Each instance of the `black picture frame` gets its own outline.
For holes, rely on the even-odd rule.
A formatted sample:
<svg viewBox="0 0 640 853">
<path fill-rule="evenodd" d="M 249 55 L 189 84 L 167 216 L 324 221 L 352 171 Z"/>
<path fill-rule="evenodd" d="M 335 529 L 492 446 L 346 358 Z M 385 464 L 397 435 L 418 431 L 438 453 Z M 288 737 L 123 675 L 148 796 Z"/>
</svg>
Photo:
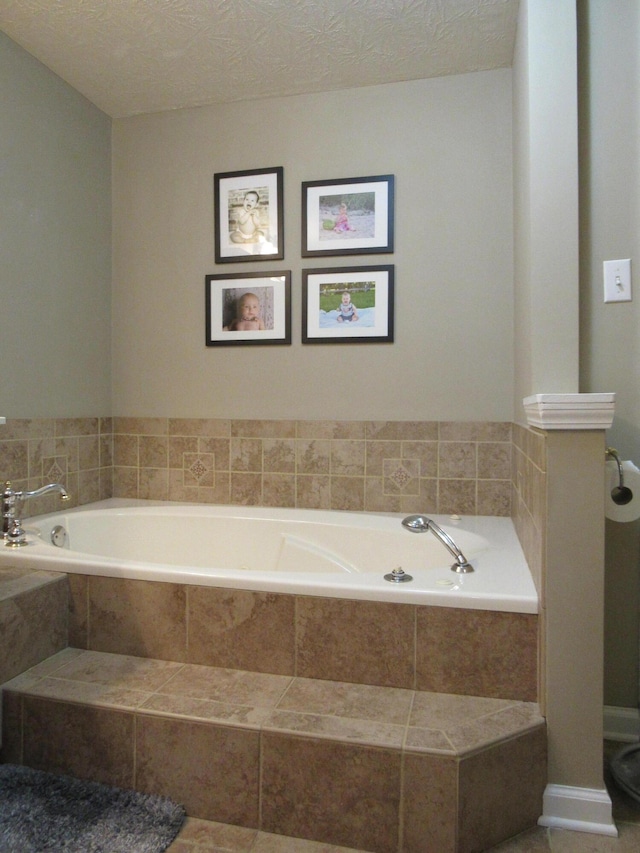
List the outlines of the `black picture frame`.
<svg viewBox="0 0 640 853">
<path fill-rule="evenodd" d="M 323 181 L 311 181 L 302 183 L 302 257 L 329 256 L 380 253 L 394 253 L 394 204 L 395 180 L 393 175 L 376 176 Z"/>
<path fill-rule="evenodd" d="M 214 274 L 205 276 L 205 346 L 235 346 L 280 344 L 291 345 L 291 272 L 287 271 L 249 272 L 234 274 Z M 246 312 L 242 311 L 243 306 L 247 308 Z"/>
<path fill-rule="evenodd" d="M 360 343 L 394 343 L 394 288 L 395 270 L 393 265 L 375 266 L 346 267 L 323 269 L 306 269 L 302 271 L 302 343 L 307 344 Z"/>
<path fill-rule="evenodd" d="M 215 260 L 217 264 L 253 261 L 280 260 L 284 259 L 284 230 L 283 167 L 267 168 L 214 174 L 214 226 Z"/>
</svg>

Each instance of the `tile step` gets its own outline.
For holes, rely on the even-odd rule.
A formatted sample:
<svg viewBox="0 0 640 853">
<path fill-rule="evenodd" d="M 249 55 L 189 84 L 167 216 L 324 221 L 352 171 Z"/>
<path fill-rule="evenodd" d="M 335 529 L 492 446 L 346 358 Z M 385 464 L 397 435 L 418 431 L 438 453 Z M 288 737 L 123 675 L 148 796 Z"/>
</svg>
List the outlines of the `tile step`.
<svg viewBox="0 0 640 853">
<path fill-rule="evenodd" d="M 462 756 L 544 724 L 537 704 L 513 700 L 437 693 L 236 670 L 67 648 L 4 684 L 4 689 L 16 694 L 94 706 L 258 730 L 273 731 L 410 751 Z"/>
<path fill-rule="evenodd" d="M 546 775 L 546 728 L 537 705 L 520 701 L 448 694 L 267 674 L 67 648 L 2 685 L 3 741 L 1 760 L 168 796 L 184 804 L 191 817 L 376 853 L 422 853 L 426 848 L 445 853 L 470 853 L 488 848 L 534 825 L 541 811 Z"/>
</svg>

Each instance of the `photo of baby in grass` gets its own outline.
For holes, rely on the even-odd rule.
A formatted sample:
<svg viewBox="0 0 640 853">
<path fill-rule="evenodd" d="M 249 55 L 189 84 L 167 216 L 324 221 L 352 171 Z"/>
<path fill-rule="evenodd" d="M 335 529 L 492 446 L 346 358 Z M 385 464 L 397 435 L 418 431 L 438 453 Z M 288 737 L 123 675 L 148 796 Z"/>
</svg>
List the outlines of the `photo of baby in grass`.
<svg viewBox="0 0 640 853">
<path fill-rule="evenodd" d="M 360 327 L 375 327 L 375 307 L 376 285 L 375 281 L 362 281 L 355 283 L 335 282 L 319 284 L 319 328 L 350 328 L 356 325 Z"/>
<path fill-rule="evenodd" d="M 311 269 L 302 271 L 303 322 L 302 343 L 356 343 L 393 342 L 394 280 L 394 265 L 377 266 L 347 267 L 328 269 Z"/>
</svg>

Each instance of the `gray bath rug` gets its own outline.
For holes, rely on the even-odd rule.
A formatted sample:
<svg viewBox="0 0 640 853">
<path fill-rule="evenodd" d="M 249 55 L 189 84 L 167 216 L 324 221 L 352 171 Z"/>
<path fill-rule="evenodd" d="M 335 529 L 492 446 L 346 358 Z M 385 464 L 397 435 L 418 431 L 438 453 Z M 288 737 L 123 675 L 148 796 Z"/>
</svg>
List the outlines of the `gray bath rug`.
<svg viewBox="0 0 640 853">
<path fill-rule="evenodd" d="M 640 744 L 635 743 L 622 749 L 612 757 L 609 764 L 612 775 L 617 785 L 631 797 L 640 803 Z"/>
<path fill-rule="evenodd" d="M 0 764 L 0 853 L 128 853 L 163 853 L 175 838 L 185 818 L 184 808 L 169 799 L 48 773 L 21 766 Z"/>
</svg>

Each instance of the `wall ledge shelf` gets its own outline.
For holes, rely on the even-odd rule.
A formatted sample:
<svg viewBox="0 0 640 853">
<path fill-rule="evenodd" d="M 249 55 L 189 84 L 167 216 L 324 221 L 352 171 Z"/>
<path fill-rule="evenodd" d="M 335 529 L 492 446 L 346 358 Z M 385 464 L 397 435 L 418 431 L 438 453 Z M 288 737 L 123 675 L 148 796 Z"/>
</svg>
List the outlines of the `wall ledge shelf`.
<svg viewBox="0 0 640 853">
<path fill-rule="evenodd" d="M 615 405 L 615 393 L 573 393 L 557 394 L 537 394 L 523 398 L 523 402 L 528 426 L 549 430 L 586 430 L 610 428 L 613 420 Z"/>
</svg>

